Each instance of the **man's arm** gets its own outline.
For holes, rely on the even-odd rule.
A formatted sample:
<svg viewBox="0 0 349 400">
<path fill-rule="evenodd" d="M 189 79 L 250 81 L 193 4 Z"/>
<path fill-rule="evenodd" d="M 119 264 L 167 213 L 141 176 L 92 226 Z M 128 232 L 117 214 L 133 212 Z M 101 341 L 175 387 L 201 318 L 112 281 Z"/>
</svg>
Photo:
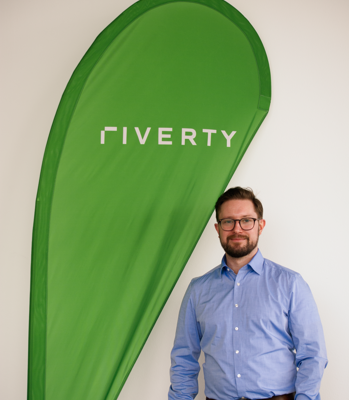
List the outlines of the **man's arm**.
<svg viewBox="0 0 349 400">
<path fill-rule="evenodd" d="M 302 277 L 298 276 L 294 283 L 291 298 L 289 320 L 289 326 L 293 339 L 296 350 L 296 364 L 299 369 L 297 373 L 296 384 L 296 400 L 320 400 L 319 389 L 324 370 L 327 365 L 327 357 L 324 336 L 322 326 L 316 305 L 309 287 Z"/>
<path fill-rule="evenodd" d="M 171 355 L 171 368 L 170 373 L 171 385 L 169 391 L 169 400 L 191 400 L 198 394 L 198 375 L 200 370 L 200 366 L 198 362 L 201 350 L 200 343 L 201 332 L 200 327 L 197 321 L 192 299 L 191 296 L 192 288 L 192 284 L 190 284 L 185 295 L 180 309 L 174 345 Z"/>
</svg>

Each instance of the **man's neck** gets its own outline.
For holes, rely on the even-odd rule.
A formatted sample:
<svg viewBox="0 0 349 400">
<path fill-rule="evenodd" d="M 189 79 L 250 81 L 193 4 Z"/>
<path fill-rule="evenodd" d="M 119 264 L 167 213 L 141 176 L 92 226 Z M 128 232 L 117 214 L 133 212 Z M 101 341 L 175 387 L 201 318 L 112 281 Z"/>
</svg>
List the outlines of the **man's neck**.
<svg viewBox="0 0 349 400">
<path fill-rule="evenodd" d="M 256 247 L 252 252 L 245 256 L 240 258 L 236 258 L 229 256 L 226 252 L 226 262 L 228 267 L 236 274 L 238 274 L 239 270 L 244 266 L 250 262 L 257 252 L 258 251 L 258 247 Z"/>
</svg>

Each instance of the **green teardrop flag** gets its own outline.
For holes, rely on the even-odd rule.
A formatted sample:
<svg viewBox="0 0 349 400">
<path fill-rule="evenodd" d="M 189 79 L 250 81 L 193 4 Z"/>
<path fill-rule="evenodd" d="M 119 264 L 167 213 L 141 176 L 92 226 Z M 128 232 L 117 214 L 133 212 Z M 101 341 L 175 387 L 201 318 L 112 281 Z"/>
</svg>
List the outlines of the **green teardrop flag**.
<svg viewBox="0 0 349 400">
<path fill-rule="evenodd" d="M 74 72 L 63 95 L 52 126 L 45 152 L 38 191 L 33 237 L 30 321 L 28 399 L 33 400 L 112 400 L 116 399 L 154 324 L 202 232 L 212 212 L 216 198 L 225 188 L 258 128 L 268 112 L 271 94 L 270 72 L 266 55 L 260 39 L 248 21 L 233 7 L 221 0 L 142 0 L 128 9 L 99 35 Z"/>
</svg>

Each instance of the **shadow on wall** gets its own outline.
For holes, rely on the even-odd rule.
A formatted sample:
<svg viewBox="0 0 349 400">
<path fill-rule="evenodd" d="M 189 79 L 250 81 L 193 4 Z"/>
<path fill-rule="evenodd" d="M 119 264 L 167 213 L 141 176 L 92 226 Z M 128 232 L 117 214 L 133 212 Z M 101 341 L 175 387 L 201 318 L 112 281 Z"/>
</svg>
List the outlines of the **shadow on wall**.
<svg viewBox="0 0 349 400">
<path fill-rule="evenodd" d="M 205 384 L 203 370 L 202 365 L 205 361 L 205 356 L 203 352 L 202 351 L 199 360 L 200 367 L 200 371 L 198 379 L 199 391 L 198 395 L 196 399 L 199 400 L 206 400 L 206 397 L 204 392 L 205 390 Z"/>
</svg>

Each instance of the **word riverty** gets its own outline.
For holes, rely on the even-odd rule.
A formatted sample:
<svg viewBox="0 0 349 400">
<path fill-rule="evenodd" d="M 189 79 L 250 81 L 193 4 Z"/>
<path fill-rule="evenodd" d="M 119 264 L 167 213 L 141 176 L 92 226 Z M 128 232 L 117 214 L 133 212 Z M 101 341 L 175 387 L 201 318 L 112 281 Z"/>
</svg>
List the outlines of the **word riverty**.
<svg viewBox="0 0 349 400">
<path fill-rule="evenodd" d="M 192 145 L 198 145 L 195 141 L 196 135 L 197 135 L 196 130 L 189 128 L 181 128 L 181 145 L 185 145 L 186 143 L 190 143 Z M 173 128 L 158 128 L 158 145 L 172 145 L 172 140 L 171 133 L 169 133 L 173 131 Z M 145 144 L 151 130 L 149 126 L 143 134 L 142 134 L 139 128 L 135 127 L 134 129 L 137 135 L 140 144 L 143 145 Z M 100 143 L 105 145 L 106 137 L 106 132 L 113 132 L 117 131 L 117 127 L 105 127 L 100 134 Z M 231 148 L 231 140 L 237 132 L 233 130 L 229 135 L 225 130 L 221 130 L 221 132 L 224 137 L 226 141 L 226 146 Z M 217 133 L 217 130 L 211 129 L 202 129 L 202 133 L 207 135 L 207 146 L 211 146 L 212 135 Z M 122 127 L 122 144 L 127 145 L 127 139 L 128 131 L 127 127 Z"/>
</svg>

